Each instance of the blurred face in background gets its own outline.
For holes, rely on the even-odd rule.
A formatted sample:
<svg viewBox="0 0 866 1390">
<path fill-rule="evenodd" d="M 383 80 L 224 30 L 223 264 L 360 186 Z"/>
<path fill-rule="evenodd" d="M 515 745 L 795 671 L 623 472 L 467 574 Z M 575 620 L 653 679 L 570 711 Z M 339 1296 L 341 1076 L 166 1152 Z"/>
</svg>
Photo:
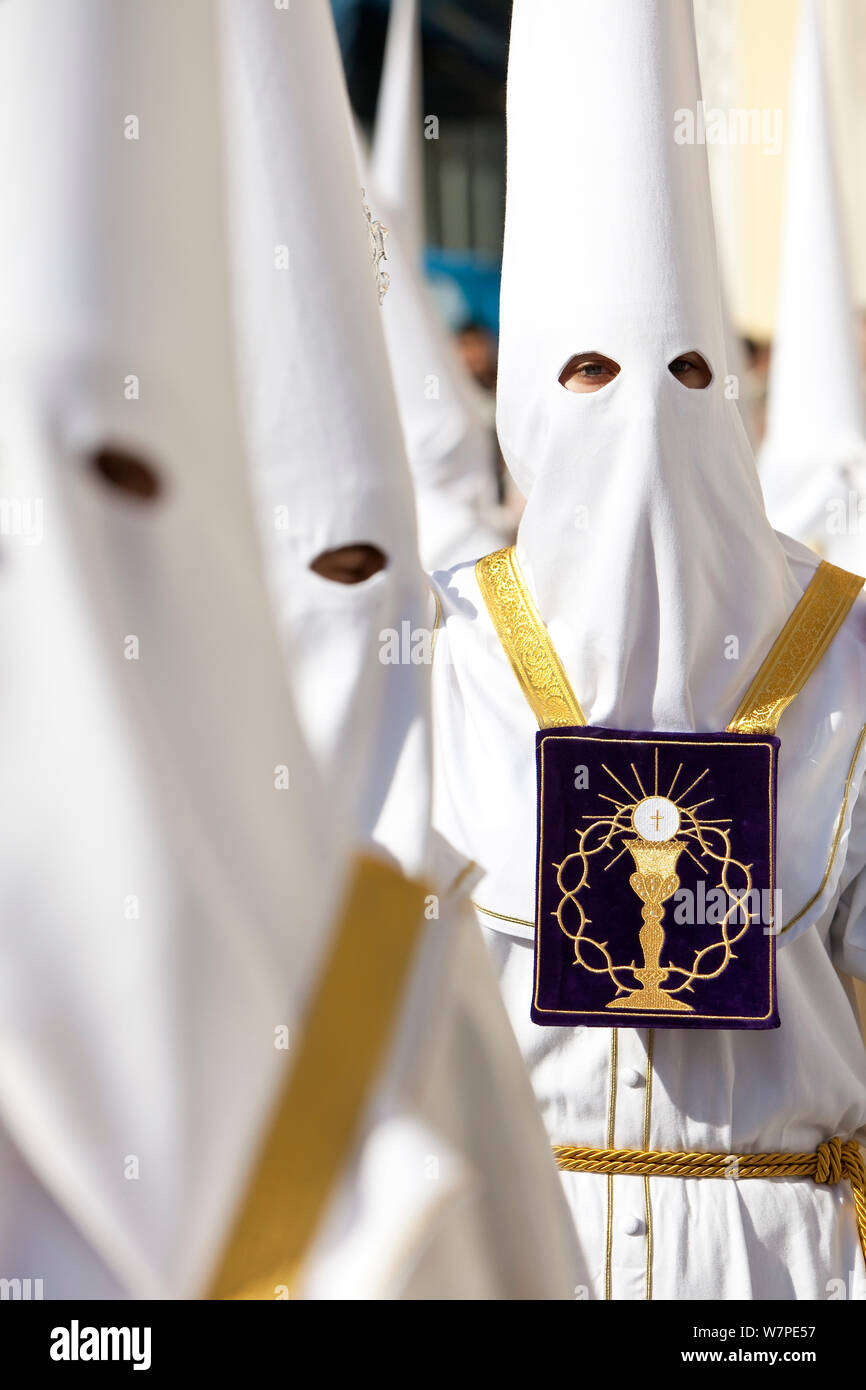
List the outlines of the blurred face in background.
<svg viewBox="0 0 866 1390">
<path fill-rule="evenodd" d="M 472 323 L 467 325 L 457 333 L 456 338 L 459 353 L 469 373 L 484 390 L 495 391 L 497 370 L 497 348 L 494 336 L 484 325 Z"/>
</svg>

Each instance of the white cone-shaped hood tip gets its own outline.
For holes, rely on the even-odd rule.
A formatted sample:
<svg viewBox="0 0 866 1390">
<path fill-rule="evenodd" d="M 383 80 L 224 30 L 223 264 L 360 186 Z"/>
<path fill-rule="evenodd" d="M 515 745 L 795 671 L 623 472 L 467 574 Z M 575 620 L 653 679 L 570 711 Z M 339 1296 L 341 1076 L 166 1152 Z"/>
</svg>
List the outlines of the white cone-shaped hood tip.
<svg viewBox="0 0 866 1390">
<path fill-rule="evenodd" d="M 392 0 L 379 96 L 373 149 L 365 176 L 375 214 L 388 224 L 390 288 L 381 308 L 409 460 L 419 503 L 419 536 L 422 564 L 426 570 L 445 568 L 472 555 L 473 541 L 493 549 L 497 540 L 491 520 L 496 504 L 491 431 L 478 391 L 465 370 L 426 283 L 421 266 L 425 224 L 421 128 L 423 119 L 418 0 Z M 469 552 L 453 550 L 464 542 L 469 543 Z"/>
<path fill-rule="evenodd" d="M 803 0 L 792 74 L 779 298 L 769 385 L 767 432 L 759 461 L 770 519 L 808 541 L 827 542 L 825 504 L 854 486 L 866 487 L 866 450 L 854 311 L 835 162 L 832 117 L 826 78 L 821 10 L 815 0 Z"/>
<path fill-rule="evenodd" d="M 425 245 L 425 207 L 422 146 L 422 80 L 419 0 L 392 0 L 375 121 L 371 168 L 371 180 L 387 216 L 398 221 L 406 253 L 419 262 Z"/>
<path fill-rule="evenodd" d="M 421 559 L 425 570 L 439 569 L 476 556 L 497 545 L 493 519 L 496 508 L 493 431 L 490 423 L 483 421 L 468 377 L 442 319 L 421 268 L 403 246 L 398 224 L 388 238 L 391 283 L 381 311 L 406 447 L 416 491 Z M 470 549 L 454 552 L 454 544 L 466 542 Z"/>
<path fill-rule="evenodd" d="M 699 86 L 691 0 L 609 0 L 515 0 L 508 80 L 508 182 L 501 310 L 498 426 L 505 459 L 528 500 L 518 533 L 518 554 L 589 721 L 624 728 L 721 729 L 731 716 L 751 674 L 795 602 L 797 592 L 782 550 L 766 519 L 753 459 L 734 398 L 728 400 L 722 317 L 705 147 L 694 139 Z M 598 352 L 619 364 L 619 376 L 594 394 L 572 394 L 558 383 L 564 365 L 580 352 Z M 688 350 L 702 354 L 714 376 L 705 390 L 688 390 L 667 367 Z M 725 640 L 735 636 L 739 660 L 726 659 Z"/>
</svg>

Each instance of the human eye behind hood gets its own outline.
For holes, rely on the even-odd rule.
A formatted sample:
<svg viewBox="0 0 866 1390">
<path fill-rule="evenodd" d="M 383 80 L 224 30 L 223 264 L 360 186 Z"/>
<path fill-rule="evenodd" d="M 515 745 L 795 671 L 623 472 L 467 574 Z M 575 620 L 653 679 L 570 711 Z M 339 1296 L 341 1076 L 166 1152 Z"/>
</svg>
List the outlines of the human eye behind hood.
<svg viewBox="0 0 866 1390">
<path fill-rule="evenodd" d="M 712 380 L 713 374 L 707 362 L 701 354 L 696 351 L 689 351 L 674 358 L 668 365 L 668 369 L 675 378 L 681 384 L 689 389 L 706 390 Z"/>
<path fill-rule="evenodd" d="M 577 394 L 596 392 L 607 385 L 619 375 L 621 368 L 614 360 L 596 352 L 582 352 L 571 357 L 559 375 L 559 382 L 565 389 Z"/>
</svg>

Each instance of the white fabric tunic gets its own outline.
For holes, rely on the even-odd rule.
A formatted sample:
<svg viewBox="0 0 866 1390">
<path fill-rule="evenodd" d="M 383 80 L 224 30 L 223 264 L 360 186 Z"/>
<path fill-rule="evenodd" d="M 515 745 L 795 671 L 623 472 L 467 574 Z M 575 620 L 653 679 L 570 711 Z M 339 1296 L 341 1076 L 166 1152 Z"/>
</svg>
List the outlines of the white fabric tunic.
<svg viewBox="0 0 866 1390">
<path fill-rule="evenodd" d="M 720 1152 L 810 1151 L 832 1135 L 863 1138 L 866 1124 L 866 1055 L 850 988 L 840 971 L 866 976 L 866 802 L 860 791 L 866 766 L 866 603 L 859 600 L 817 671 L 780 722 L 779 861 L 783 932 L 778 941 L 778 982 L 782 1027 L 768 1032 L 652 1030 L 541 1027 L 530 1022 L 536 835 L 535 720 L 497 637 L 469 563 L 434 578 L 442 614 L 434 660 L 434 720 L 438 738 L 435 816 L 440 830 L 483 874 L 473 894 L 552 1143 Z M 729 1299 L 866 1298 L 866 1277 L 849 1186 L 819 1187 L 810 1179 L 686 1180 L 563 1173 L 562 1178 L 575 1221 L 583 1261 L 579 1278 L 583 1297 Z M 818 561 L 807 550 L 785 541 L 793 577 L 804 590 Z M 581 674 L 566 670 L 579 698 Z M 743 691 L 755 671 L 742 670 Z"/>
</svg>

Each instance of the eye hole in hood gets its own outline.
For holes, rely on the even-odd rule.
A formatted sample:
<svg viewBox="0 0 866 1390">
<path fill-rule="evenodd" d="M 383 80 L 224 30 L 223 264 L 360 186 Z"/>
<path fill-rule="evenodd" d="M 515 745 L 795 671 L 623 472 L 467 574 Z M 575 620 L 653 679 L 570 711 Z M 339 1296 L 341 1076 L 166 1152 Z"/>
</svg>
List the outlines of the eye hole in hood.
<svg viewBox="0 0 866 1390">
<path fill-rule="evenodd" d="M 356 584 L 365 581 L 386 567 L 388 558 L 378 547 L 367 543 L 357 543 L 323 552 L 311 562 L 309 568 L 324 578 L 343 584 Z"/>
<path fill-rule="evenodd" d="M 162 481 L 155 467 L 146 459 L 114 444 L 106 444 L 94 451 L 90 460 L 94 471 L 105 484 L 139 502 L 153 502 L 162 492 Z"/>
<path fill-rule="evenodd" d="M 701 354 L 695 351 L 689 351 L 678 356 L 668 364 L 668 369 L 680 384 L 689 389 L 707 389 L 712 379 L 712 372 L 706 361 Z"/>
<path fill-rule="evenodd" d="M 611 382 L 619 373 L 621 368 L 614 360 L 596 352 L 582 352 L 574 355 L 567 363 L 560 374 L 559 381 L 564 388 L 574 393 L 583 394 L 598 391 Z"/>
</svg>

